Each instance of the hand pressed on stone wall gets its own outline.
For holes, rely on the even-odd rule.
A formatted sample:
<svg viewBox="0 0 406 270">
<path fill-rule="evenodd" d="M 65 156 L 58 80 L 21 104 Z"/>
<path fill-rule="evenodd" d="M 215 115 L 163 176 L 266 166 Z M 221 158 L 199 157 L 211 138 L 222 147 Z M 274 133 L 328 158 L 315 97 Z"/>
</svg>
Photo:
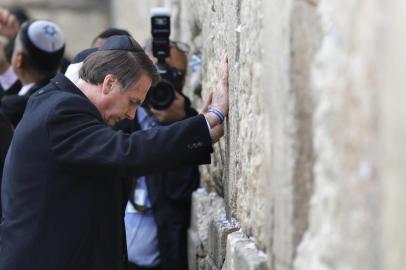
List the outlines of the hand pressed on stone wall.
<svg viewBox="0 0 406 270">
<path fill-rule="evenodd" d="M 228 58 L 227 53 L 223 52 L 222 59 L 219 68 L 220 79 L 213 90 L 213 92 L 212 101 L 210 107 L 213 107 L 219 109 L 226 117 L 228 114 L 229 105 L 228 98 Z"/>
<path fill-rule="evenodd" d="M 214 88 L 210 89 L 209 94 L 205 102 L 203 107 L 202 112 L 206 118 L 211 128 L 210 132 L 213 143 L 218 141 L 224 134 L 224 125 L 221 120 L 217 114 L 209 111 L 209 107 L 218 111 L 224 116 L 228 116 L 228 106 L 229 108 L 228 99 L 228 58 L 226 53 L 224 51 L 222 58 L 219 68 L 220 74 L 220 79 Z"/>
<path fill-rule="evenodd" d="M 15 37 L 20 27 L 20 25 L 17 19 L 14 15 L 9 12 L 9 10 L 2 8 L 0 8 L 0 35 L 6 36 L 7 38 L 12 39 Z"/>
</svg>

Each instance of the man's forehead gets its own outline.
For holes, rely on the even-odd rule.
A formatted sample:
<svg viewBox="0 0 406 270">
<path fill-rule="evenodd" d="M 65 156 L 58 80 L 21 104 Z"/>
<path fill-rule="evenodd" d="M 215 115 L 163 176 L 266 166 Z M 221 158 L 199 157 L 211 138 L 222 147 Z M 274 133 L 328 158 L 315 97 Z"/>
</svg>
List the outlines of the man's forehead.
<svg viewBox="0 0 406 270">
<path fill-rule="evenodd" d="M 144 94 L 150 87 L 152 82 L 152 80 L 147 74 L 143 74 L 140 78 L 131 88 L 130 93 L 131 91 L 131 96 L 135 97 L 139 97 L 139 96 Z"/>
</svg>

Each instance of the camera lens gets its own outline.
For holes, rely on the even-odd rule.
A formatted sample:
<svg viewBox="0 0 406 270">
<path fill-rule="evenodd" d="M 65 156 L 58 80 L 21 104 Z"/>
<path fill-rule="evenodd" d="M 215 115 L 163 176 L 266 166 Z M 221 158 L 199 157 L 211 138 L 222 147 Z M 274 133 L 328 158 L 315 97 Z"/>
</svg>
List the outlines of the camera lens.
<svg viewBox="0 0 406 270">
<path fill-rule="evenodd" d="M 175 98 L 175 91 L 173 86 L 170 82 L 165 80 L 162 80 L 154 87 L 149 90 L 146 100 L 149 106 L 153 108 L 158 110 L 162 110 L 168 108 L 171 104 Z"/>
</svg>

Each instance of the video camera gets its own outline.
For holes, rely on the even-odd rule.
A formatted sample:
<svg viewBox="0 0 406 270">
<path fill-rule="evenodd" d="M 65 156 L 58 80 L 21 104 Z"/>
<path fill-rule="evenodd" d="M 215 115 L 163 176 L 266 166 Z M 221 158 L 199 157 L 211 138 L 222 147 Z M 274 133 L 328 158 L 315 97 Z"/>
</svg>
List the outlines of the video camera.
<svg viewBox="0 0 406 270">
<path fill-rule="evenodd" d="M 157 58 L 157 62 L 156 66 L 161 76 L 161 79 L 158 84 L 150 89 L 145 100 L 145 105 L 160 110 L 164 110 L 170 106 L 175 98 L 175 91 L 181 92 L 182 86 L 182 82 L 181 84 L 183 74 L 175 68 L 171 67 L 166 63 L 165 59 L 170 56 L 170 42 L 169 38 L 170 34 L 170 13 L 168 9 L 164 8 L 155 8 L 151 10 L 151 23 L 152 45 L 152 52 L 154 57 Z"/>
</svg>

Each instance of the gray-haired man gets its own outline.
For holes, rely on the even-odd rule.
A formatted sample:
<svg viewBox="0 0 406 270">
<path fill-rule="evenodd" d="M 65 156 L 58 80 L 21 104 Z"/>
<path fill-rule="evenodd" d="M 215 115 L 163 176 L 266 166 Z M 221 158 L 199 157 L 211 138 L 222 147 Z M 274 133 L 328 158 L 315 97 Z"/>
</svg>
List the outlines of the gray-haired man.
<svg viewBox="0 0 406 270">
<path fill-rule="evenodd" d="M 116 36 L 109 39 L 99 50 L 86 58 L 80 72 L 80 79 L 76 85 L 62 75 L 58 75 L 45 87 L 32 96 L 26 110 L 31 119 L 23 118 L 16 131 L 5 164 L 2 195 L 3 203 L 3 220 L 1 227 L 0 270 L 73 269 L 101 270 L 125 269 L 126 257 L 123 220 L 124 208 L 128 198 L 125 193 L 127 183 L 122 178 L 167 170 L 178 166 L 209 163 L 212 146 L 223 134 L 222 116 L 228 113 L 227 63 L 225 57 L 222 66 L 222 80 L 210 99 L 215 113 L 210 112 L 167 126 L 128 134 L 113 130 L 109 126 L 124 118 L 133 118 L 137 107 L 142 103 L 150 86 L 156 83 L 159 78 L 152 63 L 142 49 L 131 37 Z"/>
</svg>

